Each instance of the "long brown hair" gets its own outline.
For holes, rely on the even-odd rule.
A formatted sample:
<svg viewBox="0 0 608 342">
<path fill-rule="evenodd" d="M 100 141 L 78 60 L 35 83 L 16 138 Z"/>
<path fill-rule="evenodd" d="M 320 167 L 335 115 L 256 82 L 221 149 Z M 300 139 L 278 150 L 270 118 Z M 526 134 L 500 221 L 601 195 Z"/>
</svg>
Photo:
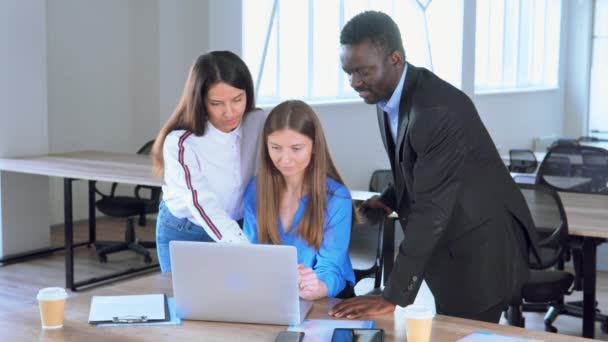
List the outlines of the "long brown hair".
<svg viewBox="0 0 608 342">
<path fill-rule="evenodd" d="M 208 115 L 205 103 L 205 99 L 211 86 L 219 82 L 224 82 L 235 88 L 246 90 L 246 102 L 245 114 L 255 109 L 255 102 L 252 77 L 245 63 L 235 54 L 229 51 L 212 51 L 198 57 L 191 67 L 180 100 L 172 114 L 159 132 L 152 149 L 153 174 L 161 178 L 164 170 L 163 153 L 163 145 L 166 137 L 171 131 L 183 129 L 191 132 L 197 136 L 204 135 L 208 119 Z"/>
<path fill-rule="evenodd" d="M 313 143 L 311 160 L 305 172 L 304 181 L 304 188 L 308 190 L 309 195 L 301 222 L 297 225 L 297 234 L 312 247 L 319 251 L 323 238 L 325 222 L 325 213 L 327 206 L 327 176 L 344 185 L 344 183 L 336 168 L 329 152 L 320 121 L 311 107 L 302 101 L 291 100 L 280 103 L 269 114 L 264 124 L 262 148 L 260 150 L 260 164 L 256 183 L 258 241 L 264 243 L 282 244 L 279 235 L 278 221 L 281 196 L 285 192 L 286 184 L 282 174 L 273 164 L 268 151 L 268 136 L 273 133 L 285 129 L 289 129 L 309 137 Z M 353 221 L 356 221 L 354 206 L 353 207 Z"/>
</svg>

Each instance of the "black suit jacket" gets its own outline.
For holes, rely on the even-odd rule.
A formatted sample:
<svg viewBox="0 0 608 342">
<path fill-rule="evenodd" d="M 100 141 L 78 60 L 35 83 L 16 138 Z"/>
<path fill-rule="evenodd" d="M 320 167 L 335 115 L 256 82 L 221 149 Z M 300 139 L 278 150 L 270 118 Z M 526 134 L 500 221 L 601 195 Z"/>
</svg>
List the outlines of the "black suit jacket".
<svg viewBox="0 0 608 342">
<path fill-rule="evenodd" d="M 405 237 L 400 246 L 393 271 L 383 294 L 388 301 L 403 306 L 412 303 L 424 278 L 434 295 L 439 312 L 460 317 L 473 317 L 491 307 L 508 302 L 529 276 L 528 259 L 529 246 L 537 256 L 535 232 L 532 219 L 522 194 L 510 176 L 498 153 L 471 100 L 462 92 L 424 68 L 418 68 L 409 64 L 400 103 L 397 143 L 393 142 L 386 115 L 378 106 L 378 119 L 383 140 L 392 166 L 395 182 L 382 192 L 381 200 L 399 214 Z"/>
</svg>

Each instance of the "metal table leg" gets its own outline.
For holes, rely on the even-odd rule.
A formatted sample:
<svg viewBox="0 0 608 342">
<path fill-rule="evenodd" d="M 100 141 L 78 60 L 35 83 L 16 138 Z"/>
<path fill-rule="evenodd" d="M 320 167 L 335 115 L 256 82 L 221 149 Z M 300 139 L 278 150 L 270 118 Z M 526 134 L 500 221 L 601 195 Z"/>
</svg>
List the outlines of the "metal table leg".
<svg viewBox="0 0 608 342">
<path fill-rule="evenodd" d="M 591 237 L 584 237 L 583 244 L 583 315 L 582 325 L 583 331 L 583 337 L 590 338 L 594 338 L 595 326 L 595 318 L 596 310 L 595 306 L 596 296 L 596 251 L 598 243 L 597 240 Z"/>
<path fill-rule="evenodd" d="M 74 267 L 73 244 L 73 223 L 72 200 L 72 185 L 73 179 L 68 178 L 64 178 L 64 226 L 65 224 L 64 235 L 65 260 L 66 270 L 66 288 L 73 290 L 75 290 L 74 285 Z"/>
</svg>

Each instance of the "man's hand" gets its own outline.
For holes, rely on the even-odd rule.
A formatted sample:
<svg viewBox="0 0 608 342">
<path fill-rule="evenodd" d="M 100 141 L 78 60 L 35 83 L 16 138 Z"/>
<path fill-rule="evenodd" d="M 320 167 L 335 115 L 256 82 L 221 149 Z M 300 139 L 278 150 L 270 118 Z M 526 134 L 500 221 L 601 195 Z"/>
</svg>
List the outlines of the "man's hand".
<svg viewBox="0 0 608 342">
<path fill-rule="evenodd" d="M 381 296 L 376 295 L 374 296 L 361 296 L 347 299 L 337 304 L 329 311 L 329 315 L 336 318 L 340 318 L 355 319 L 366 316 L 373 316 L 387 314 L 394 312 L 395 308 L 395 305 L 389 302 Z"/>
<path fill-rule="evenodd" d="M 323 281 L 319 280 L 316 274 L 312 269 L 299 264 L 298 267 L 298 274 L 299 294 L 301 298 L 310 301 L 326 297 L 328 292 L 327 286 Z"/>
<path fill-rule="evenodd" d="M 393 210 L 387 206 L 381 201 L 379 196 L 376 195 L 366 200 L 359 206 L 359 210 L 363 217 L 369 222 L 373 224 L 380 222 L 383 218 L 390 214 Z"/>
</svg>

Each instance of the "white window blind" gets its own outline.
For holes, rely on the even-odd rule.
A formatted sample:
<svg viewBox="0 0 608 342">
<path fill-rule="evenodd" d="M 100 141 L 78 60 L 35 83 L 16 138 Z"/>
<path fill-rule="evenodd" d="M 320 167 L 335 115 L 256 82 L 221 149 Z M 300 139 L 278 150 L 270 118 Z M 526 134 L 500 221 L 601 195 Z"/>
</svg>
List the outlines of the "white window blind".
<svg viewBox="0 0 608 342">
<path fill-rule="evenodd" d="M 553 88 L 557 87 L 558 79 L 559 48 L 561 13 L 561 0 L 477 0 L 476 27 L 475 89 L 477 93 L 527 90 L 534 89 Z"/>
<path fill-rule="evenodd" d="M 352 90 L 342 69 L 339 58 L 340 50 L 339 38 L 341 29 L 350 18 L 364 10 L 377 10 L 389 14 L 400 28 L 408 61 L 418 66 L 427 67 L 459 88 L 461 83 L 463 0 L 277 0 L 275 5 L 275 0 L 243 0 L 243 47 L 244 59 L 250 68 L 254 81 L 261 80 L 256 90 L 259 104 L 275 104 L 283 100 L 296 98 L 311 102 L 333 102 L 343 100 L 359 99 L 358 95 Z"/>
</svg>

